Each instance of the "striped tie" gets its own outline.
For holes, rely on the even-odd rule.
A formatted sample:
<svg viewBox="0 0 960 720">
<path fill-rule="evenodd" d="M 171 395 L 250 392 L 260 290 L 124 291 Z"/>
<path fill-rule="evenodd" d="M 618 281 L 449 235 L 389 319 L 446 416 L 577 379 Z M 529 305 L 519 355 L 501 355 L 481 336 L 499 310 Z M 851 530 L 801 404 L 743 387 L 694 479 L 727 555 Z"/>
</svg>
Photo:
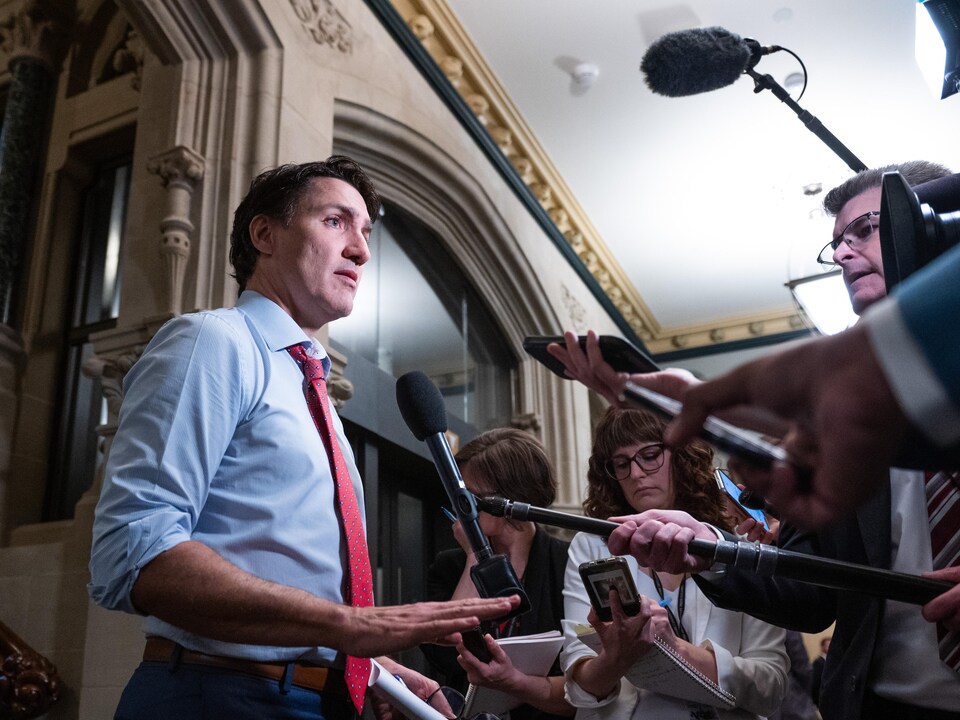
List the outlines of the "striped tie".
<svg viewBox="0 0 960 720">
<path fill-rule="evenodd" d="M 299 365 L 305 377 L 304 390 L 308 408 L 327 451 L 335 483 L 336 495 L 343 529 L 347 544 L 348 575 L 350 591 L 349 604 L 355 607 L 366 607 L 373 605 L 372 576 L 364 529 L 353 485 L 337 440 L 328 405 L 322 362 L 318 359 L 310 357 L 302 345 L 295 345 L 286 349 Z M 346 661 L 345 680 L 351 698 L 358 714 L 362 713 L 364 698 L 371 670 L 371 661 L 367 658 L 359 658 L 348 656 Z"/>
<path fill-rule="evenodd" d="M 925 485 L 927 508 L 930 528 L 933 565 L 934 570 L 960 565 L 960 473 L 943 471 L 926 475 Z M 960 632 L 947 630 L 942 624 L 937 624 L 940 658 L 955 671 L 960 671 Z"/>
</svg>

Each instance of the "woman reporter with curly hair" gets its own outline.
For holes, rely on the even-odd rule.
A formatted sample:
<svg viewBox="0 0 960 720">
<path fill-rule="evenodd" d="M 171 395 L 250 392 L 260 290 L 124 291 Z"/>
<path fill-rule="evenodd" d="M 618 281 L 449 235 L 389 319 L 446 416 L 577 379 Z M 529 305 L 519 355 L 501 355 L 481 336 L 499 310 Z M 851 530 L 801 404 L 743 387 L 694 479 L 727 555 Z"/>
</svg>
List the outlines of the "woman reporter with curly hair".
<svg viewBox="0 0 960 720">
<path fill-rule="evenodd" d="M 633 557 L 625 557 L 642 600 L 639 613 L 627 617 L 614 590 L 608 598 L 613 610 L 612 622 L 600 622 L 591 606 L 578 570 L 579 564 L 610 556 L 603 538 L 579 533 L 571 544 L 564 585 L 564 621 L 565 645 L 561 659 L 566 678 L 566 697 L 578 710 L 578 717 L 594 716 L 616 720 L 634 717 L 681 718 L 751 718 L 769 715 L 779 706 L 786 689 L 788 663 L 784 647 L 784 631 L 740 613 L 714 607 L 690 576 L 659 573 L 638 566 Z M 715 480 L 713 450 L 699 441 L 674 450 L 663 443 L 664 422 L 646 411 L 610 407 L 598 424 L 589 465 L 585 515 L 600 518 L 624 516 L 655 508 L 682 510 L 721 529 L 733 530 L 734 519 L 727 515 L 723 494 Z M 651 648 L 658 636 L 701 672 L 736 697 L 736 707 L 731 710 L 700 705 L 630 685 L 622 676 Z M 602 644 L 599 655 L 577 639 L 576 626 L 589 622 L 596 629 Z"/>
</svg>

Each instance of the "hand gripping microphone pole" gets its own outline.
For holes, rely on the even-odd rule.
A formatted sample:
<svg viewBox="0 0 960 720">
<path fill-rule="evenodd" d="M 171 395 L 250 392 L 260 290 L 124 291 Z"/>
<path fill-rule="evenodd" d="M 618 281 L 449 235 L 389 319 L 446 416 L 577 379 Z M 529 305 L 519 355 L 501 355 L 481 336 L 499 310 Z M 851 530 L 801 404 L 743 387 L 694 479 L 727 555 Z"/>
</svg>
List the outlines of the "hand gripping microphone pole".
<svg viewBox="0 0 960 720">
<path fill-rule="evenodd" d="M 446 430 L 446 413 L 441 393 L 423 372 L 409 372 L 397 380 L 397 403 L 405 422 L 417 439 L 426 442 L 450 502 L 465 533 L 477 561 L 471 568 L 471 578 L 480 596 L 486 598 L 519 595 L 522 601 L 507 617 L 521 614 L 530 610 L 530 603 L 506 555 L 494 553 L 478 522 L 474 495 L 466 489 L 444 434 Z"/>
<path fill-rule="evenodd" d="M 854 592 L 914 604 L 924 604 L 952 588 L 954 584 L 948 581 L 911 575 L 842 561 L 783 550 L 770 545 L 739 541 L 712 541 L 693 539 L 688 545 L 688 552 L 693 555 L 765 576 L 776 576 L 834 589 Z M 528 520 L 607 537 L 618 527 L 617 523 L 550 510 L 498 497 L 477 497 L 477 505 L 480 510 L 499 517 Z"/>
</svg>

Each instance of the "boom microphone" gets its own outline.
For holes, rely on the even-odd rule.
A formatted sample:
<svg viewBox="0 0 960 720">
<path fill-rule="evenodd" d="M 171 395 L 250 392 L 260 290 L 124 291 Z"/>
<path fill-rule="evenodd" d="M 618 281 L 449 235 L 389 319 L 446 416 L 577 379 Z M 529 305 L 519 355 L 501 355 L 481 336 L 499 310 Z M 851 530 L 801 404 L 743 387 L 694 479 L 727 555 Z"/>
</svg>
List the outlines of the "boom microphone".
<svg viewBox="0 0 960 720">
<path fill-rule="evenodd" d="M 765 576 L 778 576 L 833 589 L 845 590 L 913 604 L 924 604 L 955 586 L 949 581 L 923 577 L 827 558 L 779 549 L 775 546 L 749 542 L 721 540 L 715 542 L 695 538 L 688 543 L 688 552 L 693 555 Z M 577 531 L 608 537 L 619 525 L 611 521 L 585 517 L 537 507 L 499 497 L 477 497 L 477 506 L 483 511 L 499 517 L 540 522 Z"/>
<path fill-rule="evenodd" d="M 711 27 L 702 29 L 689 29 L 666 34 L 653 43 L 646 52 L 640 66 L 649 87 L 655 93 L 670 97 L 682 97 L 723 88 L 735 82 L 749 68 L 754 67 L 762 55 L 781 50 L 779 46 L 763 47 L 755 40 L 744 38 L 721 27 Z"/>
<path fill-rule="evenodd" d="M 644 55 L 640 68 L 650 89 L 655 93 L 670 97 L 682 97 L 723 88 L 733 83 L 744 73 L 754 79 L 754 93 L 768 90 L 795 113 L 805 126 L 819 138 L 857 173 L 868 167 L 856 156 L 813 115 L 801 107 L 790 97 L 789 93 L 768 74 L 761 75 L 754 68 L 762 56 L 774 52 L 785 50 L 799 59 L 791 50 L 775 45 L 762 47 L 756 40 L 741 37 L 721 27 L 684 30 L 666 34 L 653 43 Z"/>
<path fill-rule="evenodd" d="M 466 535 L 477 562 L 471 569 L 471 578 L 481 598 L 520 595 L 521 601 L 508 617 L 525 613 L 530 609 L 530 602 L 505 554 L 495 554 L 479 525 L 474 495 L 466 489 L 444 433 L 447 429 L 445 409 L 441 392 L 423 372 L 408 372 L 398 379 L 396 387 L 397 403 L 404 421 L 417 439 L 426 442 L 449 500 Z"/>
</svg>

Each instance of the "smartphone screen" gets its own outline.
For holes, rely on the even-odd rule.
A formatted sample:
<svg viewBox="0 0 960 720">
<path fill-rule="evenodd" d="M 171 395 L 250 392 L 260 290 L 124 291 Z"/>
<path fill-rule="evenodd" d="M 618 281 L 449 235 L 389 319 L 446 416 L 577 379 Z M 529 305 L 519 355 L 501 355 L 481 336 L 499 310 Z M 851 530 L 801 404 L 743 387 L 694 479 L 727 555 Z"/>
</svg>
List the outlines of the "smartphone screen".
<svg viewBox="0 0 960 720">
<path fill-rule="evenodd" d="M 578 568 L 592 605 L 598 616 L 603 621 L 608 622 L 612 620 L 612 613 L 609 597 L 611 589 L 616 590 L 625 613 L 633 616 L 640 610 L 640 600 L 627 563 L 623 558 L 612 557 L 581 564 Z"/>
<path fill-rule="evenodd" d="M 761 523 L 765 529 L 769 530 L 769 528 L 766 517 L 763 511 L 746 507 L 740 501 L 740 496 L 742 491 L 732 480 L 726 470 L 717 468 L 716 473 L 716 477 L 721 488 L 738 506 L 745 514 Z"/>
</svg>

